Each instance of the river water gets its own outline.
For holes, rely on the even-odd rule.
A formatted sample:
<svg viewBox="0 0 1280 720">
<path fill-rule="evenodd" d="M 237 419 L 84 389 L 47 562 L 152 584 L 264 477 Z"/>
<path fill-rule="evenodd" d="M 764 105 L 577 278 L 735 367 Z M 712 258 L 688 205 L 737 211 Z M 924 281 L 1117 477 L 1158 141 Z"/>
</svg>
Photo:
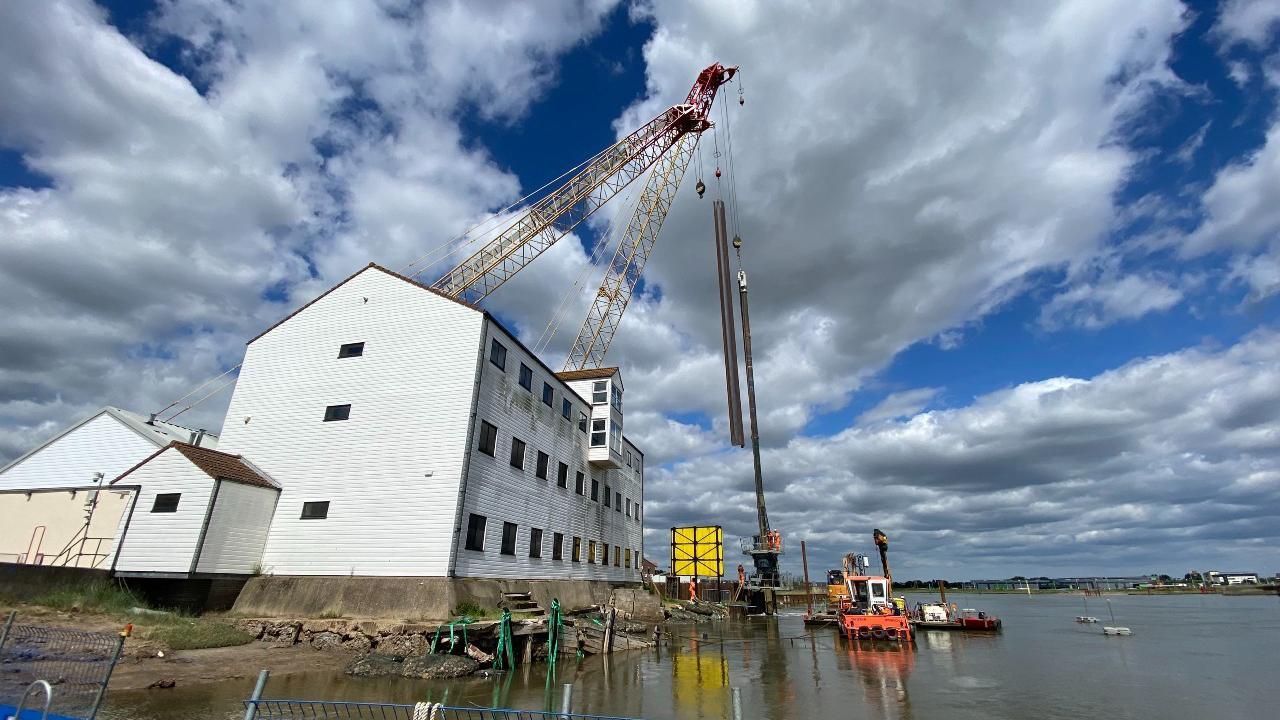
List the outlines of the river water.
<svg viewBox="0 0 1280 720">
<path fill-rule="evenodd" d="M 1078 625 L 1073 618 L 1085 612 L 1079 595 L 961 595 L 950 598 L 965 607 L 981 608 L 1004 619 L 1004 631 L 996 636 L 928 630 L 919 634 L 914 648 L 874 647 L 843 641 L 832 627 L 805 628 L 798 612 L 740 621 L 668 626 L 669 636 L 659 648 L 561 662 L 553 677 L 545 665 L 526 666 L 504 676 L 439 682 L 381 678 L 368 679 L 321 673 L 272 678 L 264 697 L 373 701 L 403 703 L 429 701 L 464 706 L 558 709 L 562 683 L 573 683 L 573 711 L 654 719 L 728 718 L 732 686 L 740 688 L 745 718 L 947 718 L 1143 718 L 1217 720 L 1271 716 L 1280 679 L 1280 600 L 1273 596 L 1115 596 L 1088 599 L 1088 612 L 1104 621 L 1096 625 Z M 110 692 L 102 718 L 157 720 L 241 717 L 252 679 L 159 691 Z M 1129 637 L 1103 637 L 1101 626 L 1110 623 L 1108 600 L 1118 623 L 1134 630 Z M 909 603 L 928 598 L 907 595 Z"/>
</svg>

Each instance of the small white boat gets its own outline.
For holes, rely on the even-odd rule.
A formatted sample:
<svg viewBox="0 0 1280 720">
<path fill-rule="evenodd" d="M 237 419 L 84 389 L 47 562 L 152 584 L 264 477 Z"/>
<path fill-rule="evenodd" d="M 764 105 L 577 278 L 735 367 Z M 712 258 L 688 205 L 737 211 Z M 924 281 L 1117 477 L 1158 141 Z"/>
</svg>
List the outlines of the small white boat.
<svg viewBox="0 0 1280 720">
<path fill-rule="evenodd" d="M 1075 620 L 1078 623 L 1095 623 L 1099 622 L 1096 617 L 1088 616 L 1077 616 Z"/>
<path fill-rule="evenodd" d="M 1118 627 L 1104 626 L 1103 630 L 1104 635 L 1125 636 L 1133 635 L 1131 629 L 1127 627 Z"/>
</svg>

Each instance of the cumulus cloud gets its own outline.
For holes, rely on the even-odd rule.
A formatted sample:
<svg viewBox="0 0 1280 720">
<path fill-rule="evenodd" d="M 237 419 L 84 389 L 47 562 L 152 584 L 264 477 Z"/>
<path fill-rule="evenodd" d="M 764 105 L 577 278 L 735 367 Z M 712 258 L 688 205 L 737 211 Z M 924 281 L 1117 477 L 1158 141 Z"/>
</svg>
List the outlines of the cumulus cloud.
<svg viewBox="0 0 1280 720">
<path fill-rule="evenodd" d="M 1222 7 L 1217 21 L 1213 29 L 1226 45 L 1241 43 L 1260 47 L 1264 46 L 1280 25 L 1280 7 L 1269 0 L 1228 0 Z"/>
<path fill-rule="evenodd" d="M 109 23 L 105 12 L 87 0 L 0 7 L 0 58 L 8 69 L 0 80 L 0 144 L 18 151 L 29 168 L 52 181 L 51 188 L 0 188 L 0 305 L 13 311 L 0 318 L 0 389 L 0 458 L 16 457 L 40 437 L 105 403 L 152 411 L 239 361 L 245 339 L 373 258 L 395 266 L 519 194 L 519 181 L 461 136 L 459 113 L 472 112 L 497 122 L 514 122 L 551 79 L 557 54 L 597 31 L 612 2 L 561 3 L 532 22 L 529 9 L 437 2 L 400 9 L 369 4 L 162 2 L 138 43 L 173 42 L 182 48 L 185 77 L 154 61 Z M 218 428 L 228 392 L 182 418 L 193 425 Z"/>
<path fill-rule="evenodd" d="M 859 415 L 858 422 L 864 424 L 897 419 L 914 415 L 923 409 L 941 392 L 940 388 L 929 387 L 913 389 L 890 394 L 875 406 Z"/>
<path fill-rule="evenodd" d="M 1078 572 L 1101 566 L 1136 572 L 1151 568 L 1206 567 L 1231 562 L 1266 564 L 1280 531 L 1280 336 L 1263 330 L 1228 348 L 1196 348 L 1140 360 L 1090 378 L 1049 378 L 982 396 L 965 407 L 931 411 L 888 422 L 853 427 L 828 438 L 798 438 L 765 454 L 769 519 L 791 537 L 808 539 L 811 565 L 836 564 L 841 553 L 869 549 L 871 527 L 892 528 L 899 577 L 967 577 L 1034 572 Z M 651 545 L 660 546 L 662 528 L 719 516 L 735 534 L 753 526 L 753 500 L 747 452 L 727 452 L 675 464 L 650 480 L 647 514 Z"/>
<path fill-rule="evenodd" d="M 1168 310 L 1183 300 L 1184 294 L 1172 278 L 1153 275 L 1131 275 L 1104 277 L 1095 282 L 1075 283 L 1068 289 L 1055 296 L 1041 308 L 1040 322 L 1043 327 L 1054 329 L 1070 326 L 1092 329 L 1097 329 L 1121 321 L 1138 319 L 1150 313 Z"/>
</svg>

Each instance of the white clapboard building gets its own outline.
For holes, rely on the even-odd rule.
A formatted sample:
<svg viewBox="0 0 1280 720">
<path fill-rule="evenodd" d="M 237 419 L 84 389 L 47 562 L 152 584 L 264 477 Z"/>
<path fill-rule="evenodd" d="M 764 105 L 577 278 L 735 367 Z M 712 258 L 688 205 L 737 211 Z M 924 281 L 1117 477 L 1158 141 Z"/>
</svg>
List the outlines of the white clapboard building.
<svg viewBox="0 0 1280 720">
<path fill-rule="evenodd" d="M 204 447 L 216 447 L 217 436 L 148 418 L 114 407 L 104 407 L 52 436 L 0 469 L 0 562 L 102 568 L 112 567 L 118 528 L 132 505 L 135 487 L 127 484 L 110 485 L 120 475 L 174 440 Z"/>
<path fill-rule="evenodd" d="M 372 263 L 250 341 L 220 437 L 219 449 L 243 457 L 280 489 L 261 557 L 261 570 L 276 575 L 411 576 L 638 581 L 642 553 L 643 454 L 623 436 L 623 383 L 617 368 L 554 373 L 488 313 Z"/>
</svg>

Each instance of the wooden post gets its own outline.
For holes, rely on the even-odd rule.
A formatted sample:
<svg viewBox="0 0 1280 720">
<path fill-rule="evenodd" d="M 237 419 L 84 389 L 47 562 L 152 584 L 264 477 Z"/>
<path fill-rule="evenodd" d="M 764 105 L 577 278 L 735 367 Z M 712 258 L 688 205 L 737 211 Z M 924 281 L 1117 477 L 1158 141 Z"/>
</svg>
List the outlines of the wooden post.
<svg viewBox="0 0 1280 720">
<path fill-rule="evenodd" d="M 946 603 L 946 591 L 945 582 L 942 580 L 937 580 L 938 587 L 942 604 L 945 605 Z"/>
<path fill-rule="evenodd" d="M 801 548 L 803 574 L 807 612 L 810 617 L 813 613 L 812 598 L 809 573 L 807 562 L 807 552 L 805 540 L 801 540 L 800 544 Z"/>
</svg>

